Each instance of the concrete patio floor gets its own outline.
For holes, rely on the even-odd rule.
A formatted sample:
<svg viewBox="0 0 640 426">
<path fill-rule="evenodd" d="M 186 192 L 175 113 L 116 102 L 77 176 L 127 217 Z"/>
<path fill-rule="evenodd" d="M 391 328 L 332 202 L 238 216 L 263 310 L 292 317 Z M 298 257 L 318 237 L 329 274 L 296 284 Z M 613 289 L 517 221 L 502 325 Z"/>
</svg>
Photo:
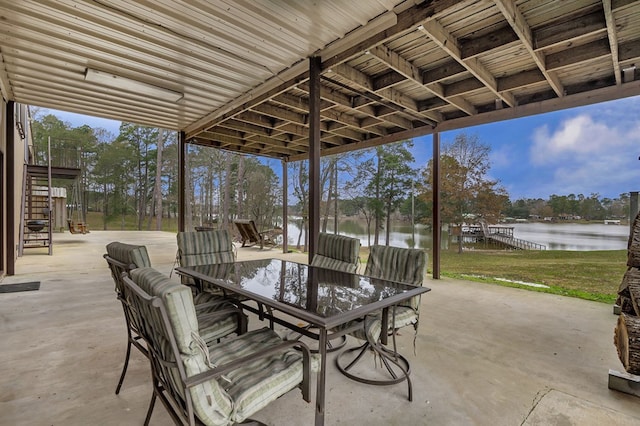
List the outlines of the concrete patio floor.
<svg viewBox="0 0 640 426">
<path fill-rule="evenodd" d="M 412 347 L 413 333 L 407 330 L 399 338 L 400 351 L 411 361 L 415 401 L 406 401 L 406 384 L 379 388 L 350 381 L 335 370 L 332 354 L 328 362 L 326 425 L 640 425 L 640 398 L 607 389 L 608 369 L 622 369 L 612 341 L 616 319 L 610 305 L 522 290 L 445 278 L 424 283 L 433 290 L 422 298 L 421 322 L 414 356 Z M 126 341 L 121 307 L 114 294 L 112 280 L 102 255 L 108 242 L 117 241 L 147 245 L 153 266 L 167 274 L 171 271 L 176 250 L 175 233 L 94 231 L 87 235 L 55 234 L 53 256 L 48 256 L 45 249 L 32 249 L 17 261 L 17 275 L 5 278 L 0 285 L 40 280 L 39 291 L 0 294 L 0 425 L 142 425 L 151 393 L 148 361 L 135 350 L 120 394 L 114 394 L 124 356 Z M 306 404 L 295 390 L 253 416 L 270 425 L 313 425 L 314 403 Z M 238 259 L 276 257 L 306 262 L 304 254 L 283 254 L 277 249 L 239 248 Z M 157 403 L 152 419 L 153 426 L 173 424 L 163 406 Z"/>
</svg>

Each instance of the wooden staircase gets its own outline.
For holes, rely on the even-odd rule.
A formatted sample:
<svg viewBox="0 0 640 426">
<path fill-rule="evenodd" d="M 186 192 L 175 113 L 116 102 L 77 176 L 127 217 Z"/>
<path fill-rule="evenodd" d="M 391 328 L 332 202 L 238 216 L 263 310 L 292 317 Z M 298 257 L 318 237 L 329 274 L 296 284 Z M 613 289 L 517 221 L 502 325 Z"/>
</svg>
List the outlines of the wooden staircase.
<svg viewBox="0 0 640 426">
<path fill-rule="evenodd" d="M 39 248 L 48 247 L 48 255 L 52 255 L 52 238 L 51 213 L 52 209 L 51 178 L 51 166 L 40 166 L 28 164 L 24 168 L 23 179 L 22 210 L 19 251 L 17 255 L 22 256 L 24 249 L 29 248 Z"/>
<path fill-rule="evenodd" d="M 52 234 L 55 223 L 53 212 L 52 179 L 66 179 L 73 180 L 78 179 L 81 169 L 76 166 L 80 163 L 78 158 L 71 163 L 61 160 L 65 155 L 54 156 L 52 161 L 51 148 L 51 141 L 49 137 L 46 148 L 46 155 L 38 157 L 30 151 L 29 162 L 24 165 L 21 211 L 20 238 L 18 248 L 18 256 L 22 256 L 26 248 L 47 248 L 49 256 L 53 254 Z M 32 164 L 35 158 L 40 158 L 44 164 Z M 52 162 L 63 164 L 52 166 Z M 75 157 L 79 156 L 74 152 Z"/>
</svg>

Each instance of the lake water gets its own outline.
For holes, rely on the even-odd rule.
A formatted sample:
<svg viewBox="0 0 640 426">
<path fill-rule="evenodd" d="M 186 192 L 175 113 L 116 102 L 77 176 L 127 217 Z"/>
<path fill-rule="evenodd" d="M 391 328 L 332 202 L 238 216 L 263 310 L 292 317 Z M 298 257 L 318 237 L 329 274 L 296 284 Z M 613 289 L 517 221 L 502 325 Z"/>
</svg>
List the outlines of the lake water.
<svg viewBox="0 0 640 426">
<path fill-rule="evenodd" d="M 560 223 L 517 223 L 508 225 L 514 227 L 514 237 L 544 245 L 550 250 L 569 250 L 582 251 L 605 250 L 619 250 L 626 249 L 629 235 L 629 225 L 619 225 Z M 390 245 L 400 247 L 412 247 L 412 233 L 410 224 L 392 224 L 390 235 Z M 340 234 L 359 238 L 363 246 L 369 246 L 365 222 L 360 221 L 346 220 L 340 223 L 339 228 Z M 416 247 L 427 249 L 431 248 L 431 231 L 423 225 L 415 225 Z M 288 227 L 290 245 L 294 245 L 297 241 L 299 230 L 298 226 L 292 218 Z M 442 248 L 447 249 L 447 233 L 443 231 Z M 333 224 L 331 220 L 327 232 L 333 232 Z M 384 231 L 380 236 L 380 244 L 384 244 Z M 373 244 L 373 235 L 370 243 Z"/>
</svg>

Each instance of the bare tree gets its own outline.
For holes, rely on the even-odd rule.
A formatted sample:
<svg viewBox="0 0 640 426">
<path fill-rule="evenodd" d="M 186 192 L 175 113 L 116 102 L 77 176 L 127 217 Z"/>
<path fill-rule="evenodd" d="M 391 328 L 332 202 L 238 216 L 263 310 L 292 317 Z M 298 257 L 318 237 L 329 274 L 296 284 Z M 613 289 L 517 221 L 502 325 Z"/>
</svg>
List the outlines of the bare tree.
<svg viewBox="0 0 640 426">
<path fill-rule="evenodd" d="M 156 165 L 156 173 L 153 198 L 155 205 L 155 212 L 156 224 L 155 229 L 159 232 L 162 228 L 162 210 L 163 203 L 162 190 L 162 173 L 163 155 L 163 151 L 165 140 L 166 130 L 160 128 L 158 132 L 157 142 Z"/>
</svg>

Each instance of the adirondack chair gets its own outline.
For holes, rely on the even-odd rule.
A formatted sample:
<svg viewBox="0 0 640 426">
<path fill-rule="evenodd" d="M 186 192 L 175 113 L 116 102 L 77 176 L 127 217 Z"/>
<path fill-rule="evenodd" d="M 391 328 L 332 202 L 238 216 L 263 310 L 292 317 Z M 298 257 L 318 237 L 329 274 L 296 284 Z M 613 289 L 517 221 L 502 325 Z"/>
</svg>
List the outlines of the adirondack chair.
<svg viewBox="0 0 640 426">
<path fill-rule="evenodd" d="M 259 232 L 253 220 L 237 219 L 234 222 L 240 234 L 242 242 L 242 247 L 259 244 L 261 249 L 265 246 L 276 246 L 277 244 L 274 238 L 278 231 L 274 229 Z"/>
</svg>

